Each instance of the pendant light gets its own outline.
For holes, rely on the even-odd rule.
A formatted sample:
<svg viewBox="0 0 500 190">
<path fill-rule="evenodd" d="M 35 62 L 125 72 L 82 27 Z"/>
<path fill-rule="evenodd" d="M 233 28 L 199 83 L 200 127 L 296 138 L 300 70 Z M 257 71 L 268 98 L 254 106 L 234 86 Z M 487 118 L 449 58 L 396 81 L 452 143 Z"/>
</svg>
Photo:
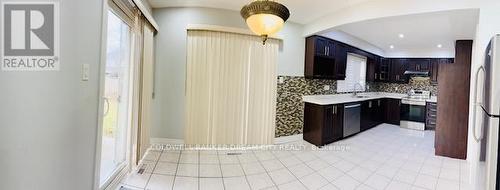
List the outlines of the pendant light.
<svg viewBox="0 0 500 190">
<path fill-rule="evenodd" d="M 245 19 L 247 24 L 251 31 L 258 35 L 262 37 L 263 43 L 264 44 L 270 35 L 274 34 L 281 30 L 284 24 L 290 15 L 288 8 L 281 4 L 274 1 L 266 0 L 256 0 L 247 5 L 242 8 L 240 12 L 241 16 Z"/>
</svg>

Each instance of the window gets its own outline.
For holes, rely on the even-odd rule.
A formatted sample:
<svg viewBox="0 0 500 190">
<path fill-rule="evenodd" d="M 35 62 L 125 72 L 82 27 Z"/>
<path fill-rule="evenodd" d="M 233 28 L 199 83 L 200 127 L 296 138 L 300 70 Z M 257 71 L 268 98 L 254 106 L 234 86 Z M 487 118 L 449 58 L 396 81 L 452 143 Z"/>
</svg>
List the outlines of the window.
<svg viewBox="0 0 500 190">
<path fill-rule="evenodd" d="M 346 76 L 345 80 L 338 80 L 337 83 L 337 92 L 352 92 L 356 90 L 357 91 L 365 91 L 366 87 L 366 65 L 367 59 L 366 57 L 355 54 L 350 54 L 350 52 L 347 56 Z"/>
</svg>

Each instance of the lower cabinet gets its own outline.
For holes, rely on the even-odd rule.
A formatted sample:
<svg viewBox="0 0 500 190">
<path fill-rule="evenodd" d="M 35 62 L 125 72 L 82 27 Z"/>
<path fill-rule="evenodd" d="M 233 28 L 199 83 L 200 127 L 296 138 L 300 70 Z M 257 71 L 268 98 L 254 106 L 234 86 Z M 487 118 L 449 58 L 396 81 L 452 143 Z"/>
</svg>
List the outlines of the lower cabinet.
<svg viewBox="0 0 500 190">
<path fill-rule="evenodd" d="M 391 124 L 396 125 L 400 125 L 400 112 L 401 100 L 399 99 L 395 99 L 387 98 L 383 101 L 385 101 L 385 122 Z"/>
<path fill-rule="evenodd" d="M 385 112 L 385 106 L 384 104 L 385 100 L 383 99 L 376 99 L 374 100 L 369 100 L 362 102 L 361 117 L 361 131 L 363 131 L 369 129 L 385 122 L 385 117 L 383 113 Z"/>
<path fill-rule="evenodd" d="M 344 104 L 326 105 L 321 105 L 309 103 L 306 102 L 304 109 L 304 118 L 303 139 L 317 146 L 322 146 L 333 142 L 343 138 L 344 118 Z M 361 104 L 360 129 L 362 131 L 367 130 L 383 123 L 387 123 L 396 125 L 400 125 L 400 106 L 401 101 L 398 99 L 382 98 L 384 99 L 377 99 L 360 102 Z"/>
<path fill-rule="evenodd" d="M 343 104 L 331 105 L 320 105 L 309 103 L 305 103 L 304 112 L 304 120 L 303 139 L 317 146 L 322 146 L 333 142 L 337 140 L 342 139 L 343 135 L 343 116 L 344 106 Z"/>
<path fill-rule="evenodd" d="M 426 105 L 426 120 L 425 129 L 428 130 L 435 130 L 436 126 L 437 114 L 437 103 L 428 102 Z"/>
</svg>

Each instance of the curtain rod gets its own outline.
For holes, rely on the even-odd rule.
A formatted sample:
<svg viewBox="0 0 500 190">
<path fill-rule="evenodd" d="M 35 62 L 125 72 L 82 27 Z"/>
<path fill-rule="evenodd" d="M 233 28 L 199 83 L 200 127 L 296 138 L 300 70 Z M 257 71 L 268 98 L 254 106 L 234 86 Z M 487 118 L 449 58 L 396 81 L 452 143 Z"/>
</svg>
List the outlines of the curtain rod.
<svg viewBox="0 0 500 190">
<path fill-rule="evenodd" d="M 239 34 L 254 36 L 260 37 L 259 36 L 255 34 L 248 29 L 239 28 L 215 25 L 199 24 L 188 24 L 187 27 L 187 31 L 210 31 L 225 32 Z M 269 37 L 271 39 L 282 40 L 281 36 L 279 35 L 273 35 Z"/>
</svg>

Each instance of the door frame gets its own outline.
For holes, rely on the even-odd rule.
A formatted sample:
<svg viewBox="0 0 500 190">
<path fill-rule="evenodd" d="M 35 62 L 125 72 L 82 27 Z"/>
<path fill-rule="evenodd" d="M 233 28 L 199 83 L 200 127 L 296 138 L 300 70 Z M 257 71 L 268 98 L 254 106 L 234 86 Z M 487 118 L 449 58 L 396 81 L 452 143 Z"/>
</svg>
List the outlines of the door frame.
<svg viewBox="0 0 500 190">
<path fill-rule="evenodd" d="M 137 75 L 137 63 L 136 46 L 135 46 L 137 35 L 132 25 L 130 28 L 130 66 L 129 71 L 130 75 L 129 82 L 130 88 L 128 89 L 129 93 L 127 101 L 129 101 L 129 106 L 126 147 L 126 158 L 124 163 L 117 167 L 117 172 L 114 174 L 101 186 L 100 181 L 101 154 L 102 148 L 102 135 L 104 107 L 105 100 L 103 98 L 105 90 L 105 77 L 107 58 L 107 39 L 108 11 L 113 11 L 108 4 L 108 0 L 104 0 L 102 6 L 101 41 L 101 48 L 99 70 L 99 75 L 98 79 L 99 83 L 99 96 L 98 107 L 97 134 L 94 163 L 94 179 L 93 190 L 99 190 L 112 188 L 117 185 L 121 180 L 132 168 L 136 166 L 134 157 L 135 153 L 134 142 L 137 138 L 135 137 L 137 133 L 137 104 L 138 104 L 136 92 L 137 92 L 137 85 L 136 81 Z"/>
</svg>

